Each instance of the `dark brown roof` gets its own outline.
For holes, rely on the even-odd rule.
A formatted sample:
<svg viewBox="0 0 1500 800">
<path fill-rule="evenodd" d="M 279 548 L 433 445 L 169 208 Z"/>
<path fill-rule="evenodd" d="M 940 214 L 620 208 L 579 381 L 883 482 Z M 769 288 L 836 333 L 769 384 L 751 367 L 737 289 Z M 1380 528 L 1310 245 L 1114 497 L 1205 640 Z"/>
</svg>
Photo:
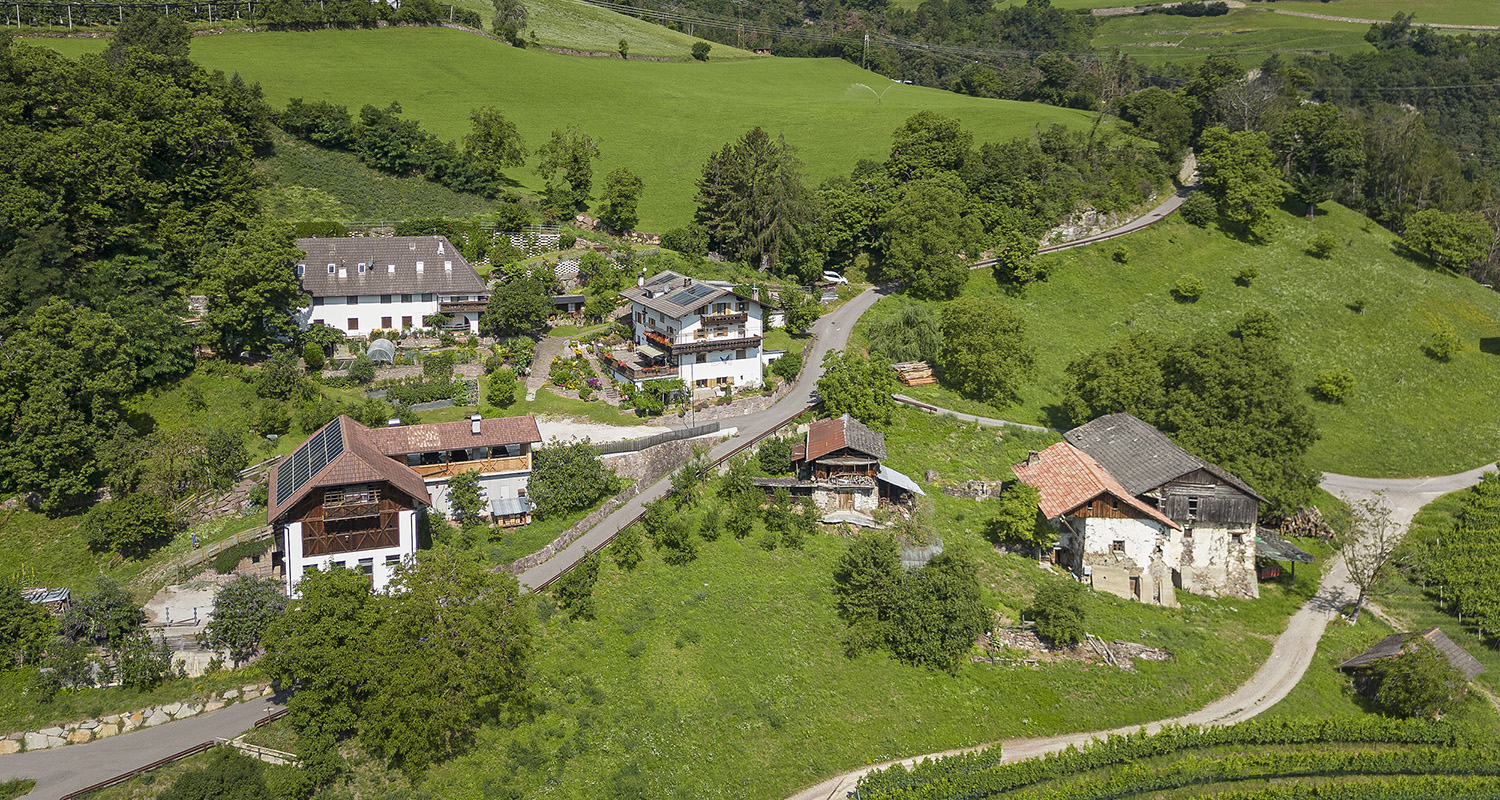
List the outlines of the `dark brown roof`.
<svg viewBox="0 0 1500 800">
<path fill-rule="evenodd" d="M 1128 413 L 1118 413 L 1101 417 L 1064 433 L 1064 439 L 1075 447 L 1085 452 L 1110 472 L 1131 495 L 1139 495 L 1153 490 L 1175 479 L 1200 469 L 1205 470 L 1260 502 L 1268 502 L 1233 474 L 1184 450 L 1158 429 Z"/>
<path fill-rule="evenodd" d="M 1176 529 L 1181 527 L 1154 507 L 1140 500 L 1127 490 L 1101 465 L 1086 453 L 1066 442 L 1059 442 L 1042 451 L 1027 461 L 1012 467 L 1019 480 L 1036 488 L 1040 496 L 1039 508 L 1047 519 L 1056 519 L 1104 495 L 1114 497 L 1152 519 Z"/>
<path fill-rule="evenodd" d="M 694 314 L 699 307 L 734 293 L 731 288 L 718 286 L 695 280 L 671 271 L 664 271 L 644 281 L 643 285 L 629 287 L 621 292 L 623 296 L 674 319 Z"/>
<path fill-rule="evenodd" d="M 370 430 L 346 416 L 341 415 L 317 432 L 290 455 L 272 467 L 269 474 L 268 519 L 273 525 L 281 515 L 295 506 L 315 489 L 366 483 L 387 482 L 417 500 L 430 504 L 430 498 L 421 475 L 383 454 L 369 439 Z"/>
<path fill-rule="evenodd" d="M 872 430 L 847 414 L 840 417 L 815 421 L 810 424 L 806 442 L 806 459 L 811 461 L 846 447 L 869 455 L 879 460 L 887 458 L 883 435 Z"/>
<path fill-rule="evenodd" d="M 474 435 L 470 420 L 372 429 L 367 429 L 367 436 L 374 446 L 386 456 L 393 456 L 479 447 L 541 442 L 542 438 L 534 417 L 527 415 L 480 420 L 480 433 Z"/>
<path fill-rule="evenodd" d="M 1397 656 L 1407 651 L 1409 645 L 1415 637 L 1424 638 L 1446 657 L 1450 664 L 1469 680 L 1486 671 L 1485 667 L 1466 651 L 1441 632 L 1439 628 L 1434 627 L 1424 632 L 1394 633 L 1384 638 L 1364 652 L 1340 665 L 1342 669 L 1366 667 L 1380 660 Z"/>
<path fill-rule="evenodd" d="M 298 239 L 295 245 L 306 254 L 301 282 L 304 289 L 314 297 L 432 293 L 443 296 L 488 294 L 487 285 L 464 257 L 444 236 L 414 236 L 410 237 L 363 237 Z M 334 274 L 328 274 L 328 264 L 334 264 Z M 359 270 L 359 264 L 367 265 L 362 275 Z M 417 271 L 418 262 L 422 264 L 422 272 Z"/>
</svg>

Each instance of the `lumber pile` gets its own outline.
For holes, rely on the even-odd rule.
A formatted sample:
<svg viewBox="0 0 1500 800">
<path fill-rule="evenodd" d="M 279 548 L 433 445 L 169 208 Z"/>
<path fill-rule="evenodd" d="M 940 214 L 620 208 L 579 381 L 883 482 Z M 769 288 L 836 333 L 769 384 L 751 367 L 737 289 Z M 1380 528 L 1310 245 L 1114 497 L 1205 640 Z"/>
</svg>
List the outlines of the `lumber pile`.
<svg viewBox="0 0 1500 800">
<path fill-rule="evenodd" d="M 914 386 L 929 385 L 937 382 L 930 365 L 924 361 L 916 361 L 912 362 L 902 362 L 893 364 L 892 368 L 896 371 L 898 379 L 903 385 Z"/>
</svg>

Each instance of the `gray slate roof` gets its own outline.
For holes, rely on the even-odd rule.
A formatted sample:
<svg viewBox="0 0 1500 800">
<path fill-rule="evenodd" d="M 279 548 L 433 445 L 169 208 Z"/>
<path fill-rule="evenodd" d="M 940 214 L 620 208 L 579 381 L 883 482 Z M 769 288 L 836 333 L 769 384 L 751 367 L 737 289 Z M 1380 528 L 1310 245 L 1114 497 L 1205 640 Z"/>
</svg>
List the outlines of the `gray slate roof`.
<svg viewBox="0 0 1500 800">
<path fill-rule="evenodd" d="M 306 265 L 301 278 L 302 288 L 315 297 L 431 293 L 443 296 L 488 294 L 486 283 L 445 236 L 414 236 L 408 237 L 299 238 L 295 245 L 307 255 L 298 265 Z M 328 274 L 328 264 L 335 264 L 335 275 Z M 362 263 L 367 266 L 363 275 L 358 267 Z M 423 264 L 423 272 L 417 272 L 418 261 Z M 444 267 L 451 262 L 451 270 Z"/>
<path fill-rule="evenodd" d="M 1101 417 L 1064 433 L 1066 441 L 1086 453 L 1101 465 L 1131 494 L 1140 495 L 1153 490 L 1177 478 L 1200 469 L 1204 469 L 1260 502 L 1268 502 L 1233 474 L 1182 449 L 1163 433 L 1147 423 L 1127 413 L 1118 413 Z"/>
<path fill-rule="evenodd" d="M 1480 662 L 1444 634 L 1436 626 L 1424 632 L 1395 633 L 1385 637 L 1365 652 L 1339 665 L 1344 669 L 1366 667 L 1377 661 L 1399 655 L 1406 651 L 1408 643 L 1418 637 L 1426 639 L 1458 670 L 1469 680 L 1487 670 Z"/>
<path fill-rule="evenodd" d="M 622 296 L 677 320 L 693 313 L 701 306 L 733 293 L 732 289 L 695 280 L 671 271 L 663 271 L 646 280 L 643 285 L 630 287 L 621 292 Z"/>
</svg>

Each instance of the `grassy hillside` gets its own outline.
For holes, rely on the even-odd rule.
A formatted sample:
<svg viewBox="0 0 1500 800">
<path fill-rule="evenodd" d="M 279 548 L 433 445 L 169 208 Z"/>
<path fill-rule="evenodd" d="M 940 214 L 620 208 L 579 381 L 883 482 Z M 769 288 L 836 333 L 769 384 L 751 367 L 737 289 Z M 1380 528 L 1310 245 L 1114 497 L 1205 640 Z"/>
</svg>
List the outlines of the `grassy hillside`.
<svg viewBox="0 0 1500 800">
<path fill-rule="evenodd" d="M 399 101 L 407 114 L 445 138 L 460 139 L 467 131 L 470 110 L 481 105 L 497 105 L 514 121 L 533 150 L 555 129 L 575 123 L 601 140 L 602 159 L 595 164 L 596 184 L 613 167 L 628 166 L 644 178 L 641 229 L 660 230 L 686 223 L 691 216 L 695 181 L 707 156 L 756 124 L 796 145 L 813 182 L 850 169 L 859 158 L 886 156 L 891 131 L 911 115 L 926 109 L 962 119 L 981 141 L 1013 137 L 1053 122 L 1086 125 L 1089 114 L 1035 104 L 979 99 L 926 88 L 895 84 L 842 61 L 830 59 L 763 59 L 733 63 L 666 63 L 573 57 L 510 47 L 465 32 L 439 28 L 394 28 L 377 30 L 244 34 L 195 37 L 192 53 L 206 67 L 238 72 L 264 86 L 268 100 L 279 106 L 292 96 L 336 101 L 353 107 Z M 542 183 L 528 168 L 511 175 L 532 190 Z M 852 85 L 865 82 L 885 91 L 883 101 Z M 83 48 L 74 39 L 55 42 L 74 54 Z"/>
<path fill-rule="evenodd" d="M 1259 64 L 1272 51 L 1325 52 L 1347 55 L 1371 48 L 1363 39 L 1367 24 L 1337 22 L 1270 13 L 1248 8 L 1234 10 L 1224 16 L 1192 18 L 1166 15 L 1134 15 L 1103 18 L 1092 41 L 1096 48 L 1122 51 L 1153 64 L 1166 60 L 1202 59 L 1212 54 L 1242 55 L 1245 64 Z"/>
<path fill-rule="evenodd" d="M 1002 297 L 1022 315 L 1038 348 L 1038 370 L 1017 407 L 989 411 L 1022 421 L 1065 425 L 1059 411 L 1066 363 L 1113 341 L 1128 330 L 1148 330 L 1170 335 L 1206 329 L 1223 330 L 1248 309 L 1266 308 L 1280 315 L 1287 325 L 1286 348 L 1298 371 L 1288 379 L 1305 388 L 1319 370 L 1346 366 L 1358 379 L 1354 397 L 1344 404 L 1312 403 L 1323 436 L 1311 452 L 1313 465 L 1324 470 L 1368 476 L 1414 476 L 1452 473 L 1494 460 L 1500 448 L 1500 353 L 1500 295 L 1465 278 L 1427 268 L 1395 252 L 1393 235 L 1347 209 L 1332 205 L 1315 223 L 1284 213 L 1281 232 L 1269 246 L 1246 245 L 1217 231 L 1196 229 L 1174 218 L 1147 231 L 1113 242 L 1048 255 L 1053 276 L 1016 297 L 1006 297 L 987 271 L 976 271 L 965 290 L 967 294 Z M 1446 364 L 1428 357 L 1423 350 L 1438 325 L 1446 319 L 1463 337 L 1465 349 Z M 1201 277 L 1208 289 L 1197 303 L 1177 303 L 1169 288 L 1182 273 Z M 1319 260 L 1305 252 L 1311 236 L 1322 229 L 1335 233 L 1340 248 L 1331 260 Z M 964 406 L 952 393 L 935 386 L 915 388 L 908 393 L 936 403 Z M 1233 280 L 1247 266 L 1257 267 L 1260 276 L 1247 288 Z M 904 297 L 885 299 L 864 319 L 894 310 Z M 1129 252 L 1129 264 L 1115 263 L 1111 254 L 1122 245 Z M 1362 314 L 1352 308 L 1362 299 L 1366 305 Z"/>
<path fill-rule="evenodd" d="M 1500 25 L 1500 6 L 1490 0 L 1282 0 L 1260 6 L 1277 11 L 1287 11 L 1363 19 L 1388 20 L 1397 12 L 1415 13 L 1418 21 L 1426 22 L 1480 25 Z M 1081 9 L 1121 7 L 1145 4 L 1137 0 L 1054 0 L 1053 5 L 1062 8 Z"/>
<path fill-rule="evenodd" d="M 1188 710 L 1231 690 L 1254 671 L 1289 614 L 1316 585 L 1317 568 L 1299 571 L 1297 587 L 1268 586 L 1261 601 L 1186 597 L 1183 609 L 1171 610 L 1100 596 L 1090 603 L 1088 628 L 1106 639 L 1127 639 L 1169 649 L 1175 658 L 1165 663 L 1139 663 L 1135 673 L 1073 662 L 1027 668 L 967 662 L 955 675 L 902 665 L 882 654 L 844 655 L 840 622 L 832 610 L 831 570 L 846 541 L 830 532 L 810 538 L 804 551 L 763 549 L 759 524 L 747 539 L 704 542 L 699 559 L 683 567 L 666 566 L 655 553 L 634 573 L 622 573 L 607 557 L 596 590 L 600 618 L 576 623 L 546 612 L 539 644 L 535 715 L 486 729 L 470 755 L 433 770 L 424 792 L 457 800 L 508 795 L 568 798 L 628 797 L 772 800 L 841 771 L 880 760 L 1003 738 L 1138 722 Z M 1004 435 L 906 410 L 888 432 L 889 463 L 922 482 L 925 468 L 936 468 L 943 480 L 1010 477 L 1008 466 L 1051 438 Z M 1022 557 L 997 553 L 979 531 L 994 512 L 991 502 L 949 498 L 927 485 L 939 503 L 934 521 L 948 549 L 970 552 L 979 561 L 987 604 L 1012 622 L 1042 582 L 1061 579 Z"/>
<path fill-rule="evenodd" d="M 629 41 L 629 53 L 686 60 L 694 43 L 701 40 L 694 36 L 575 0 L 527 0 L 528 22 L 524 33 L 528 38 L 534 33 L 542 45 L 598 52 L 616 52 L 620 38 Z M 754 53 L 712 41 L 711 60 L 721 61 L 759 58 Z M 487 0 L 454 0 L 458 6 L 478 12 L 487 25 L 493 14 L 493 4 Z"/>
</svg>

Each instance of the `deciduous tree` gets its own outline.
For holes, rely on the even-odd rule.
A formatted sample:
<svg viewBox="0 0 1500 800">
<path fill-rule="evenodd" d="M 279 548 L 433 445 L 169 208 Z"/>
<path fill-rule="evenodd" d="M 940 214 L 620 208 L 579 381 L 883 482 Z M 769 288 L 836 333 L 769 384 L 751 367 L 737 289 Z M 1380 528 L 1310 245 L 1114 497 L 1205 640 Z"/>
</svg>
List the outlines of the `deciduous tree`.
<svg viewBox="0 0 1500 800">
<path fill-rule="evenodd" d="M 496 108 L 487 106 L 474 109 L 471 113 L 471 131 L 464 139 L 465 151 L 472 159 L 475 165 L 493 180 L 498 181 L 502 179 L 504 169 L 524 166 L 528 153 L 523 139 L 515 125 Z M 497 5 L 509 0 L 497 0 Z"/>
<path fill-rule="evenodd" d="M 293 266 L 304 254 L 293 245 L 292 226 L 266 220 L 240 233 L 207 261 L 205 289 L 209 299 L 207 323 L 223 349 L 231 355 L 243 350 L 262 351 L 277 337 L 292 338 L 298 331 L 291 314 L 306 302 Z"/>
<path fill-rule="evenodd" d="M 1035 356 L 1021 319 L 1004 302 L 992 299 L 960 298 L 944 306 L 941 323 L 942 343 L 938 349 L 935 364 L 938 376 L 945 384 L 968 396 L 996 405 L 1004 405 L 1017 401 L 1022 383 L 1034 370 Z"/>
<path fill-rule="evenodd" d="M 539 518 L 561 515 L 589 507 L 612 491 L 616 483 L 616 476 L 601 461 L 598 454 L 586 440 L 567 444 L 554 443 L 537 449 L 533 454 L 533 470 L 530 482 L 530 497 L 537 506 Z"/>
<path fill-rule="evenodd" d="M 599 142 L 576 126 L 563 130 L 553 130 L 550 140 L 537 151 L 539 161 L 535 171 L 546 180 L 545 196 L 550 209 L 555 215 L 570 217 L 575 213 L 586 209 L 592 194 L 593 161 L 599 157 Z"/>
<path fill-rule="evenodd" d="M 597 214 L 601 222 L 616 232 L 623 233 L 633 230 L 639 220 L 638 205 L 644 182 L 628 168 L 620 167 L 610 172 L 606 177 L 601 193 Z"/>
<path fill-rule="evenodd" d="M 1206 129 L 1202 135 L 1199 162 L 1204 188 L 1216 201 L 1222 218 L 1241 227 L 1244 234 L 1265 241 L 1275 232 L 1274 215 L 1287 190 L 1274 165 L 1274 158 L 1266 134 L 1252 131 L 1232 133 L 1222 127 Z"/>
<path fill-rule="evenodd" d="M 212 618 L 206 628 L 205 643 L 214 649 L 226 649 L 236 666 L 250 659 L 258 652 L 262 640 L 273 621 L 286 611 L 287 601 L 279 582 L 272 579 L 240 574 L 219 589 L 214 598 Z"/>
<path fill-rule="evenodd" d="M 1483 217 L 1475 213 L 1457 213 L 1425 208 L 1407 218 L 1403 240 L 1410 248 L 1425 255 L 1434 264 L 1461 271 L 1471 266 L 1486 255 L 1494 238 L 1494 233 Z"/>
<path fill-rule="evenodd" d="M 846 349 L 842 351 L 831 351 L 825 354 L 822 365 L 824 373 L 817 381 L 817 388 L 825 412 L 831 416 L 848 414 L 867 424 L 881 426 L 890 424 L 895 419 L 895 403 L 891 395 L 899 389 L 893 369 L 887 363 L 861 352 Z"/>
</svg>

